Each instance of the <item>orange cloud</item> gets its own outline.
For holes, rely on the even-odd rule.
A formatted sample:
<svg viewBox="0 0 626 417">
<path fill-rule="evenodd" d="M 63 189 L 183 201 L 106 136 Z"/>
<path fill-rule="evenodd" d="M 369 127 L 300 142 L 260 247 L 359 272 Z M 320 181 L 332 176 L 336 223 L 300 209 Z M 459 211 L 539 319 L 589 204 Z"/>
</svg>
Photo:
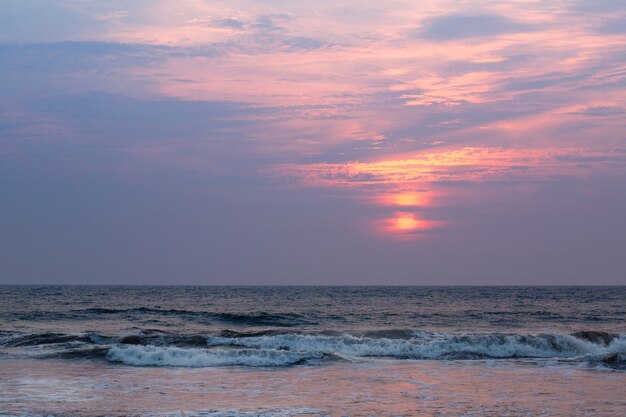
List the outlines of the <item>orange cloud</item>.
<svg viewBox="0 0 626 417">
<path fill-rule="evenodd" d="M 388 233 L 412 233 L 431 229 L 437 224 L 445 224 L 419 217 L 417 211 L 434 208 L 435 196 L 443 193 L 439 184 L 443 182 L 449 183 L 497 181 L 538 181 L 565 175 L 583 175 L 591 170 L 626 170 L 626 148 L 603 151 L 573 148 L 529 149 L 525 148 L 511 149 L 491 147 L 467 147 L 436 152 L 426 152 L 410 155 L 399 155 L 394 158 L 364 162 L 297 164 L 277 165 L 272 171 L 274 175 L 297 178 L 303 186 L 320 187 L 336 187 L 352 189 L 365 194 L 371 202 L 397 209 L 390 218 L 382 221 L 382 226 L 376 229 Z M 445 193 L 452 192 L 448 186 Z"/>
<path fill-rule="evenodd" d="M 511 149 L 492 147 L 466 147 L 460 149 L 436 152 L 427 152 L 368 162 L 323 163 L 309 164 L 293 164 L 279 165 L 273 168 L 273 172 L 283 176 L 294 176 L 300 179 L 302 183 L 311 186 L 328 186 L 355 187 L 369 185 L 397 186 L 411 184 L 425 184 L 444 181 L 473 181 L 530 178 L 541 178 L 552 175 L 574 174 L 583 172 L 591 165 L 612 165 L 613 161 L 626 162 L 626 151 L 622 149 L 607 151 L 599 151 L 571 148 L 521 149 Z"/>
</svg>

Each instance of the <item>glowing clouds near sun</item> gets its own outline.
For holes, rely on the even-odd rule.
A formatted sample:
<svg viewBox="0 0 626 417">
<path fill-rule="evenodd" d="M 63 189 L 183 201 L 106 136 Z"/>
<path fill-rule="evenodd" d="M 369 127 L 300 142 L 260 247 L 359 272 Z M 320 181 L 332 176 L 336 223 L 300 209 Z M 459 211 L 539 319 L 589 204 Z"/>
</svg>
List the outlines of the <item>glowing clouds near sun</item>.
<svg viewBox="0 0 626 417">
<path fill-rule="evenodd" d="M 392 206 L 411 207 L 427 206 L 431 204 L 433 196 L 433 192 L 424 191 L 420 192 L 408 191 L 398 191 L 388 194 L 384 194 L 376 199 L 382 204 Z"/>
<path fill-rule="evenodd" d="M 273 170 L 274 175 L 297 178 L 300 184 L 307 187 L 326 187 L 347 189 L 363 195 L 366 202 L 390 208 L 389 218 L 374 221 L 382 226 L 374 229 L 387 233 L 414 234 L 441 226 L 446 226 L 445 222 L 431 220 L 426 213 L 446 203 L 436 201 L 446 194 L 453 198 L 455 193 L 454 186 L 508 182 L 515 184 L 546 181 L 565 176 L 584 178 L 592 170 L 622 170 L 626 161 L 626 149 L 614 149 L 610 151 L 571 148 L 565 149 L 548 149 L 469 147 L 461 149 L 455 149 L 421 153 L 365 162 L 349 161 L 342 163 L 294 164 L 277 165 Z"/>
<path fill-rule="evenodd" d="M 424 190 L 420 191 L 408 191 L 398 190 L 394 192 L 378 195 L 371 199 L 374 203 L 400 211 L 396 211 L 388 218 L 377 223 L 379 227 L 375 228 L 377 232 L 400 234 L 404 237 L 417 237 L 419 232 L 422 232 L 432 228 L 435 224 L 419 217 L 419 214 L 411 210 L 419 211 L 421 209 L 427 208 L 433 206 L 433 192 Z"/>
</svg>

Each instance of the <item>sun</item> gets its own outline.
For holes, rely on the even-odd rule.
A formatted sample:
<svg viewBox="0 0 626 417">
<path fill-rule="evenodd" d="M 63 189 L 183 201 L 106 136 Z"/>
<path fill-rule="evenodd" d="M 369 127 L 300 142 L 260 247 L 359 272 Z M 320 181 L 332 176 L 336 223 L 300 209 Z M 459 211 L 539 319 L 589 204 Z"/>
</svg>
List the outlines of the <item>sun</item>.
<svg viewBox="0 0 626 417">
<path fill-rule="evenodd" d="M 417 230 L 421 228 L 422 222 L 416 218 L 416 216 L 412 213 L 396 213 L 396 215 L 391 221 L 391 228 L 392 230 L 404 232 Z"/>
</svg>

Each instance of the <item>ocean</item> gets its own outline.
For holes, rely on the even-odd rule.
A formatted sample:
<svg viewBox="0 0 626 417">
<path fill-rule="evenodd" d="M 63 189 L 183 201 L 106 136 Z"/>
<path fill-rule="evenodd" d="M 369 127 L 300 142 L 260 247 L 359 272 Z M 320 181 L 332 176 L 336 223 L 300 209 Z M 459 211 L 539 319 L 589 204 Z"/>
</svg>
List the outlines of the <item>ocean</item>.
<svg viewBox="0 0 626 417">
<path fill-rule="evenodd" d="M 208 417 L 385 416 L 626 416 L 626 287 L 237 287 L 187 286 L 0 286 L 0 416 L 204 416 Z"/>
</svg>

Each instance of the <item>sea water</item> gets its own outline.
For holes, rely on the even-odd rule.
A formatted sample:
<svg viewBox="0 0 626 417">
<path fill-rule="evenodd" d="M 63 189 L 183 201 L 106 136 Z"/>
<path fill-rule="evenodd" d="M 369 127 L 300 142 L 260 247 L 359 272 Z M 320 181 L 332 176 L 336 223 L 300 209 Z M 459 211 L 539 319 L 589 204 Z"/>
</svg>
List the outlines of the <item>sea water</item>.
<svg viewBox="0 0 626 417">
<path fill-rule="evenodd" d="M 343 416 L 626 416 L 626 287 L 147 287 L 0 286 L 0 416 Z"/>
</svg>

